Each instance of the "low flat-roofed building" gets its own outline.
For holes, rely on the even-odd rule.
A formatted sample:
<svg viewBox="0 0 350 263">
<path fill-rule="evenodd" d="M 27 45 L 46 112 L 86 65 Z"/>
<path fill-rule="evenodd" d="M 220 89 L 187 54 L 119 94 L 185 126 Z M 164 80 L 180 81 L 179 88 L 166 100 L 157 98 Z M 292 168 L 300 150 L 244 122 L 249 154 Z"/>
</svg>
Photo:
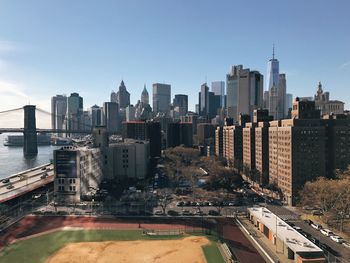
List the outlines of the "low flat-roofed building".
<svg viewBox="0 0 350 263">
<path fill-rule="evenodd" d="M 306 262 L 319 263 L 327 262 L 322 250 L 284 221 L 269 210 L 263 207 L 251 207 L 253 208 L 248 208 L 249 218 L 252 223 L 258 228 L 260 232 L 276 246 L 276 251 L 282 253 L 290 260 L 294 260 L 294 262 L 302 263 Z"/>
</svg>

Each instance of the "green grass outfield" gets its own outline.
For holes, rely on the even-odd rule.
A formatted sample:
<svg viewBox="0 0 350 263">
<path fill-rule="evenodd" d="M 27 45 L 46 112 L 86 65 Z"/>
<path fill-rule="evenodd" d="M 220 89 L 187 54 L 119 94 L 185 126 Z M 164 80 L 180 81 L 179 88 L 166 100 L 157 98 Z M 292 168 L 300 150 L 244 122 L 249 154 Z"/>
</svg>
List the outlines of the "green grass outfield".
<svg viewBox="0 0 350 263">
<path fill-rule="evenodd" d="M 0 252 L 0 263 L 39 263 L 44 262 L 51 255 L 69 243 L 76 242 L 92 242 L 118 240 L 120 241 L 143 240 L 175 239 L 184 238 L 187 235 L 153 236 L 142 235 L 142 230 L 67 230 L 47 234 L 29 239 L 17 242 L 8 246 Z M 204 247 L 203 245 L 203 250 L 208 263 L 225 263 L 217 246 L 217 239 L 215 236 L 207 235 L 202 235 L 207 237 L 212 242 Z"/>
</svg>

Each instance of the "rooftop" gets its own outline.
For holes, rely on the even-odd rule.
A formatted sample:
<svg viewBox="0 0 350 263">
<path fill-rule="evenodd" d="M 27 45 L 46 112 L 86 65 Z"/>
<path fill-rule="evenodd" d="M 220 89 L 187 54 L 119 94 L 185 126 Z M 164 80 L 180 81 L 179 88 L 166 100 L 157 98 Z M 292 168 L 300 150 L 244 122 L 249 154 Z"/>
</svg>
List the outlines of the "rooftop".
<svg viewBox="0 0 350 263">
<path fill-rule="evenodd" d="M 248 209 L 250 214 L 257 218 L 257 219 L 272 231 L 275 236 L 276 234 L 279 239 L 284 241 L 288 246 L 288 247 L 296 253 L 303 252 L 322 252 L 322 250 L 301 234 L 293 228 L 280 218 L 267 209 L 263 207 L 253 207 Z"/>
</svg>

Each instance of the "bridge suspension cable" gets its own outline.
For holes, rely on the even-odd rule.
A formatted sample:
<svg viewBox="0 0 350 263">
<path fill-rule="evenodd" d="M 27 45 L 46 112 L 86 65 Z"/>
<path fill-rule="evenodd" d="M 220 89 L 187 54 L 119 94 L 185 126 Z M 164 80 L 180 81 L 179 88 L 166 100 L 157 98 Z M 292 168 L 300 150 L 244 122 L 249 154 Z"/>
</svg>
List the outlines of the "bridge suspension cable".
<svg viewBox="0 0 350 263">
<path fill-rule="evenodd" d="M 4 113 L 8 113 L 16 111 L 23 110 L 23 107 L 19 108 L 9 110 L 1 111 L 0 110 L 0 114 Z"/>
</svg>

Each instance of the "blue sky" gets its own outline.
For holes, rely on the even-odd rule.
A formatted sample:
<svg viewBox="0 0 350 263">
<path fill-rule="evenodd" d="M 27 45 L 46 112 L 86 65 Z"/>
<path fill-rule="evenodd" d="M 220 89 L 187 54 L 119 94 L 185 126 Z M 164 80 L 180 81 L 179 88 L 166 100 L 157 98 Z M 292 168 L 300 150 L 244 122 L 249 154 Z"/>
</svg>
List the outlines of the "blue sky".
<svg viewBox="0 0 350 263">
<path fill-rule="evenodd" d="M 331 98 L 345 101 L 347 110 L 350 104 L 350 1 L 295 0 L 291 1 L 281 0 L 220 1 L 194 0 L 101 1 L 75 0 L 48 1 L 44 0 L 0 0 L 0 110 L 19 107 L 29 102 L 45 109 L 50 110 L 50 97 L 56 94 L 80 93 L 84 98 L 84 109 L 109 100 L 110 92 L 118 87 L 122 78 L 130 92 L 133 105 L 138 100 L 145 82 L 151 98 L 151 85 L 157 81 L 172 84 L 172 94 L 189 94 L 190 109 L 194 110 L 201 84 L 207 79 L 208 83 L 212 81 L 223 80 L 231 65 L 242 64 L 246 67 L 257 70 L 266 75 L 267 60 L 271 57 L 273 42 L 276 47 L 276 56 L 280 62 L 280 71 L 287 73 L 287 92 L 300 96 L 314 96 L 318 80 L 322 82 L 325 90 L 330 91 Z"/>
</svg>

